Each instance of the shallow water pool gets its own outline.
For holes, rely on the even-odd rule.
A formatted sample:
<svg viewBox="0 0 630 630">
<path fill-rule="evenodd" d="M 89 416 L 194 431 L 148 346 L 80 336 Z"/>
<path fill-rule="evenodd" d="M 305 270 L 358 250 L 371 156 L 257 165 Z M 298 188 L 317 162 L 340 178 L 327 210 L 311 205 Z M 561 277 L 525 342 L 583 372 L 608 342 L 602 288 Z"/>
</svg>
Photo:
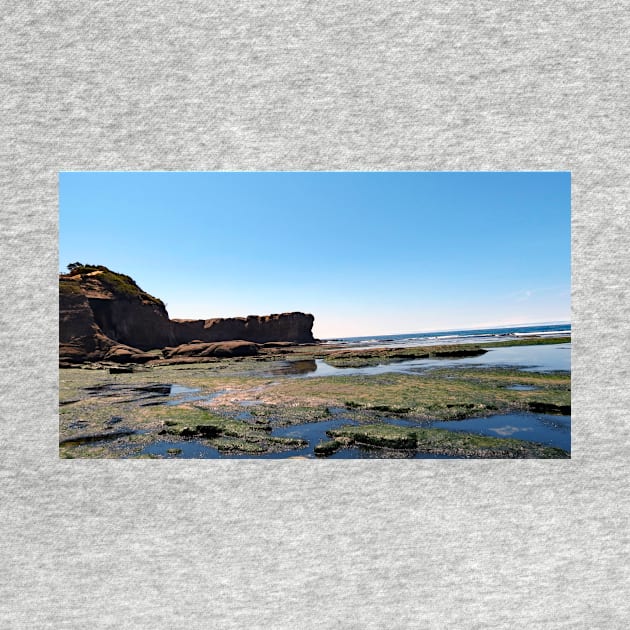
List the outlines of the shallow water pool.
<svg viewBox="0 0 630 630">
<path fill-rule="evenodd" d="M 391 372 L 418 373 L 437 368 L 469 367 L 495 367 L 518 368 L 527 371 L 549 372 L 554 371 L 571 371 L 571 343 L 561 344 L 525 346 L 513 346 L 502 348 L 490 348 L 486 354 L 474 357 L 435 359 L 416 359 L 360 368 L 340 368 L 329 365 L 323 360 L 315 360 L 315 370 L 302 375 L 304 378 L 313 377 L 343 375 L 373 375 Z"/>
<path fill-rule="evenodd" d="M 401 426 L 428 428 L 437 428 L 496 437 L 515 438 L 561 448 L 569 452 L 571 448 L 571 417 L 546 414 L 520 413 L 511 413 L 454 421 L 427 421 L 407 420 L 396 418 L 385 418 L 381 421 Z M 179 441 L 159 440 L 145 447 L 139 454 L 151 454 L 172 458 L 235 459 L 283 459 L 297 456 L 315 458 L 313 449 L 319 442 L 330 440 L 325 431 L 347 425 L 359 424 L 344 417 L 324 421 L 274 428 L 271 435 L 277 437 L 301 438 L 309 442 L 308 446 L 279 453 L 271 453 L 260 455 L 252 455 L 224 454 L 200 440 L 183 440 Z M 453 456 L 378 449 L 374 448 L 344 448 L 327 459 L 462 459 Z M 176 455 L 168 453 L 168 449 L 181 449 L 182 453 Z"/>
</svg>

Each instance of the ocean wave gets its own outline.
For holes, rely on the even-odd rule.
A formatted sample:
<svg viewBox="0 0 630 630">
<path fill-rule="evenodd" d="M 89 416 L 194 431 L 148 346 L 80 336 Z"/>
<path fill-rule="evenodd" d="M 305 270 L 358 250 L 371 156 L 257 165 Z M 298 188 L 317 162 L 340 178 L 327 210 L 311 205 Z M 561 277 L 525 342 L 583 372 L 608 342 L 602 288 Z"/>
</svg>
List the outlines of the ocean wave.
<svg viewBox="0 0 630 630">
<path fill-rule="evenodd" d="M 552 336 L 566 334 L 570 334 L 572 330 L 563 329 L 559 330 L 544 331 L 532 332 L 523 332 L 525 333 L 516 332 L 511 335 L 518 337 L 545 336 Z"/>
<path fill-rule="evenodd" d="M 544 326 L 521 326 L 467 330 L 440 331 L 412 334 L 396 334 L 328 339 L 323 342 L 327 343 L 358 347 L 401 346 L 444 343 L 449 344 L 464 340 L 468 342 L 478 342 L 501 338 L 524 338 L 536 336 L 570 335 L 571 331 L 570 325 L 548 325 Z"/>
</svg>

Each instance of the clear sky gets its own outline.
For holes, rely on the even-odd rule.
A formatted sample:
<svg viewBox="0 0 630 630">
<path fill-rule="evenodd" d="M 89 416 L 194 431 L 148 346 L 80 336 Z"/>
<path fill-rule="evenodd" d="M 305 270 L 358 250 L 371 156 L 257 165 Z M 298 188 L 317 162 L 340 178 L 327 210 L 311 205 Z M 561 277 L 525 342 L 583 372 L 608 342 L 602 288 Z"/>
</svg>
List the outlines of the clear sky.
<svg viewBox="0 0 630 630">
<path fill-rule="evenodd" d="M 570 173 L 323 172 L 107 173 L 60 173 L 60 272 L 71 262 L 100 264 L 133 277 L 143 289 L 163 300 L 172 318 L 206 318 L 302 311 L 315 315 L 314 335 L 320 338 L 388 334 L 570 320 Z"/>
</svg>

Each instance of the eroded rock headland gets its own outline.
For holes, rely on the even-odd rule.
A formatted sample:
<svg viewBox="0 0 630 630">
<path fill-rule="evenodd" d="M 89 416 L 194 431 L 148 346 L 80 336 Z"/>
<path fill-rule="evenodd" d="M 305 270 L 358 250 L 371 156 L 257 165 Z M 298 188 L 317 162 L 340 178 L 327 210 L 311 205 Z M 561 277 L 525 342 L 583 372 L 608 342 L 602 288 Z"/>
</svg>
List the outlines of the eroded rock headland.
<svg viewBox="0 0 630 630">
<path fill-rule="evenodd" d="M 163 350 L 166 357 L 186 356 L 186 345 L 191 356 L 241 356 L 257 354 L 258 344 L 285 342 L 293 344 L 315 343 L 312 333 L 313 315 L 299 312 L 243 317 L 190 320 L 170 319 L 164 303 L 141 289 L 131 277 L 111 271 L 106 267 L 76 263 L 70 266 L 70 272 L 59 276 L 60 324 L 60 366 L 103 360 L 119 362 L 142 363 L 157 359 L 159 355 L 146 351 Z"/>
</svg>

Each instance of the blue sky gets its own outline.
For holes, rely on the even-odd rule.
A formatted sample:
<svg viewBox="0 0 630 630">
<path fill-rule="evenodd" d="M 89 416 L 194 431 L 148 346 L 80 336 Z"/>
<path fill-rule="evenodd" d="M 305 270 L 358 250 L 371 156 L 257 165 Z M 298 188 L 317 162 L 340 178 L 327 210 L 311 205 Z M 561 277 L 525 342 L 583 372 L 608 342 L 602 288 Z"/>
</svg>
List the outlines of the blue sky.
<svg viewBox="0 0 630 630">
<path fill-rule="evenodd" d="M 203 318 L 304 311 L 315 315 L 314 336 L 322 338 L 414 332 L 524 323 L 570 321 L 570 173 L 279 172 L 203 173 L 68 172 L 59 175 L 60 233 L 60 272 L 71 262 L 99 264 L 132 276 L 143 289 L 165 301 L 171 318 Z"/>
</svg>

